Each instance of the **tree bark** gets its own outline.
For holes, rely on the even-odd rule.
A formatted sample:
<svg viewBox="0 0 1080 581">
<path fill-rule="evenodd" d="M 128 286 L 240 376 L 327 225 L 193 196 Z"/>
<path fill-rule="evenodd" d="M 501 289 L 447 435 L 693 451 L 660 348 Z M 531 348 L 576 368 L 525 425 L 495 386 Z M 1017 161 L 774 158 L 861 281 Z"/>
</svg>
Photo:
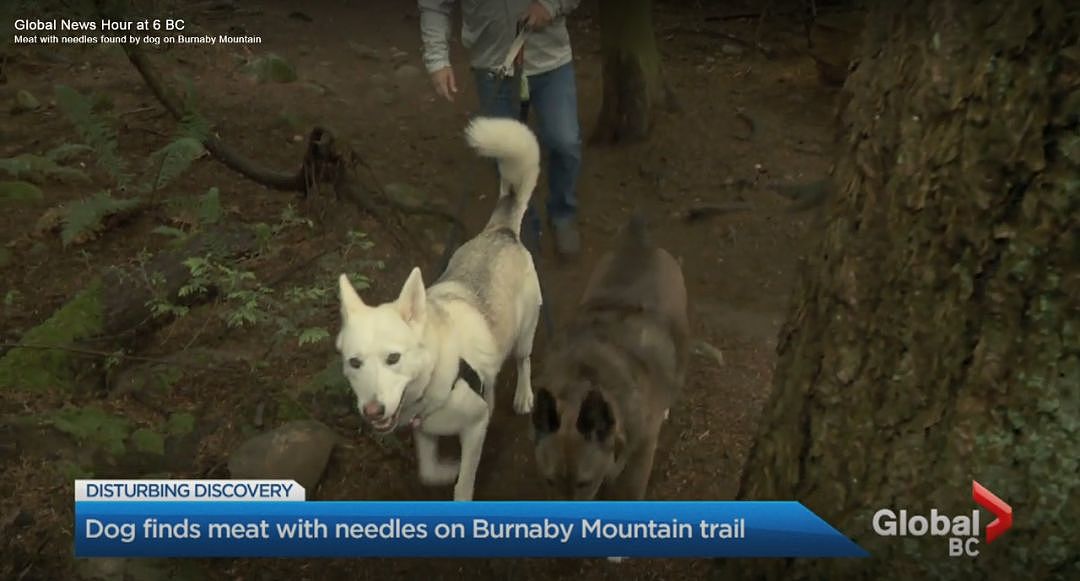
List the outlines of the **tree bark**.
<svg viewBox="0 0 1080 581">
<path fill-rule="evenodd" d="M 780 337 L 774 386 L 741 482 L 740 499 L 797 499 L 869 551 L 871 559 L 717 562 L 724 578 L 848 579 L 1067 578 L 1080 568 L 1074 524 L 1080 520 L 1077 452 L 1080 448 L 1080 186 L 1080 141 L 1077 137 L 1080 111 L 1080 13 L 1065 1 L 920 1 L 876 3 L 866 22 L 859 64 L 846 83 L 853 96 L 841 112 L 844 138 L 824 235 L 794 295 L 790 314 Z M 977 480 L 1015 508 L 1014 527 L 988 546 L 984 527 L 995 517 L 983 509 L 978 558 L 949 558 L 946 537 L 880 537 L 872 528 L 872 514 L 883 507 L 928 516 L 932 507 L 952 517 L 973 511 L 972 480 Z"/>
<path fill-rule="evenodd" d="M 675 97 L 663 80 L 661 72 L 661 61 L 653 26 L 652 0 L 600 0 L 599 15 L 602 38 L 603 65 L 603 101 L 597 126 L 593 135 L 593 142 L 604 143 L 641 140 L 647 137 L 652 127 L 655 111 L 659 105 L 676 108 Z"/>
</svg>

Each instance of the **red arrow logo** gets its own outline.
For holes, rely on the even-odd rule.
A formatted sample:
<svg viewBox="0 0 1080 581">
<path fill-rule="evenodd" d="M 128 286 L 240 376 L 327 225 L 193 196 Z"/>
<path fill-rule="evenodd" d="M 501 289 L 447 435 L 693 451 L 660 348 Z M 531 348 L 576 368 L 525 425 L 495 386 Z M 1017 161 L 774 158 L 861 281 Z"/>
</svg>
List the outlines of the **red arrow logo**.
<svg viewBox="0 0 1080 581">
<path fill-rule="evenodd" d="M 1012 507 L 977 482 L 973 480 L 972 485 L 973 498 L 979 505 L 993 513 L 997 518 L 986 527 L 986 540 L 988 544 L 992 542 L 1012 526 Z"/>
</svg>

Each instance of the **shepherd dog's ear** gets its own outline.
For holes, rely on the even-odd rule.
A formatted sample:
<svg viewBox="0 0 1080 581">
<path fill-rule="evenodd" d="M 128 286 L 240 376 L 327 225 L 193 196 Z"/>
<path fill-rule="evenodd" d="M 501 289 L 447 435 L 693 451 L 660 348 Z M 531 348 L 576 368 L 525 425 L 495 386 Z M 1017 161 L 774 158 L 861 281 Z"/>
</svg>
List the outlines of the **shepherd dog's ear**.
<svg viewBox="0 0 1080 581">
<path fill-rule="evenodd" d="M 551 392 L 544 388 L 540 388 L 536 391 L 532 416 L 532 420 L 535 437 L 538 440 L 543 437 L 549 435 L 558 431 L 560 424 L 556 401 Z"/>
<path fill-rule="evenodd" d="M 582 402 L 576 425 L 577 429 L 586 439 L 601 443 L 606 443 L 614 432 L 615 424 L 615 418 L 611 407 L 600 391 L 593 389 L 588 392 Z"/>
</svg>

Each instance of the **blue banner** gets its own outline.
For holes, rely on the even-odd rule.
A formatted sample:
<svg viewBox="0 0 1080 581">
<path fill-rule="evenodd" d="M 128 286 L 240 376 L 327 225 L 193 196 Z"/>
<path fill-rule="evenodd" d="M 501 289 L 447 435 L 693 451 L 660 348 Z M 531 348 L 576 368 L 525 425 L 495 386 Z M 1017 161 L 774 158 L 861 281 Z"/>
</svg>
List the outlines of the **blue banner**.
<svg viewBox="0 0 1080 581">
<path fill-rule="evenodd" d="M 131 502 L 79 501 L 75 503 L 75 557 L 450 557 L 469 558 L 552 557 L 866 557 L 866 552 L 798 502 L 448 502 L 327 502 Z"/>
</svg>

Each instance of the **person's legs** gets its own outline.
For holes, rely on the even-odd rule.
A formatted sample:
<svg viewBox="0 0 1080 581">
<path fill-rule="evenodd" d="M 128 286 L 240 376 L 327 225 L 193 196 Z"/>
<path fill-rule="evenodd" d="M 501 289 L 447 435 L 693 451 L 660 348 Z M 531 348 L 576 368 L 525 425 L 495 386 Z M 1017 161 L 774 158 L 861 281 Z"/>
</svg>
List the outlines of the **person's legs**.
<svg viewBox="0 0 1080 581">
<path fill-rule="evenodd" d="M 505 117 L 516 118 L 518 99 L 513 90 L 513 80 L 509 79 L 502 81 L 492 75 L 488 71 L 480 69 L 472 69 L 476 84 L 481 115 L 489 117 Z"/>
<path fill-rule="evenodd" d="M 499 80 L 487 71 L 479 69 L 473 69 L 480 105 L 480 114 L 484 116 L 510 118 L 520 118 L 522 113 L 519 95 L 514 91 L 520 91 L 520 87 L 516 84 L 514 78 Z M 524 218 L 522 230 L 524 243 L 535 257 L 540 250 L 539 239 L 541 230 L 539 217 L 534 210 L 534 205 L 530 203 Z"/>
<path fill-rule="evenodd" d="M 538 131 L 541 142 L 548 154 L 548 178 L 550 191 L 547 203 L 548 218 L 555 230 L 557 248 L 561 254 L 570 255 L 578 253 L 580 249 L 580 240 L 577 228 L 577 184 L 582 158 L 582 141 L 579 121 L 575 75 L 572 62 L 551 71 L 530 77 L 530 102 L 538 117 Z"/>
</svg>

